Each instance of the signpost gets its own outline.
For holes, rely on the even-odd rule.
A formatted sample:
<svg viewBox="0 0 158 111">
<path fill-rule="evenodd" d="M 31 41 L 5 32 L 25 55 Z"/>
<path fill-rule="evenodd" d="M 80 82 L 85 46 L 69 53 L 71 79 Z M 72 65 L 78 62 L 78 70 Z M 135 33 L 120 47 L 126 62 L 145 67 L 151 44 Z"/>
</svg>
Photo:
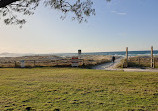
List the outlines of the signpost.
<svg viewBox="0 0 158 111">
<path fill-rule="evenodd" d="M 78 50 L 78 56 L 80 60 L 81 58 L 81 50 Z"/>
</svg>

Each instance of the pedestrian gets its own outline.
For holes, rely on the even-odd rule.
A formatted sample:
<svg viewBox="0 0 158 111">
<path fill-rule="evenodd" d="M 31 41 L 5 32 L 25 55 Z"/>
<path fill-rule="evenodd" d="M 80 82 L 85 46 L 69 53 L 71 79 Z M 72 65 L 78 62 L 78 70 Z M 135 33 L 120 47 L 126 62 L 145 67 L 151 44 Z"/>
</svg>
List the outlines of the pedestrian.
<svg viewBox="0 0 158 111">
<path fill-rule="evenodd" d="M 115 59 L 114 55 L 112 58 L 112 62 L 114 63 Z"/>
</svg>

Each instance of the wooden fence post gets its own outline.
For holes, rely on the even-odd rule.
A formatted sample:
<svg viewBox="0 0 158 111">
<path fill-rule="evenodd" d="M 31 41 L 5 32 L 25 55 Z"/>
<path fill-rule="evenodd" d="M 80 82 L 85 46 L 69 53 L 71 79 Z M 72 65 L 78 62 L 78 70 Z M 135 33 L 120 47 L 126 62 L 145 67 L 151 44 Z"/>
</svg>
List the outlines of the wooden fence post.
<svg viewBox="0 0 158 111">
<path fill-rule="evenodd" d="M 152 63 L 154 63 L 153 54 L 153 46 L 151 46 L 151 68 L 154 68 L 154 64 Z"/>
<path fill-rule="evenodd" d="M 153 68 L 155 68 L 155 58 L 153 58 Z"/>
<path fill-rule="evenodd" d="M 138 59 L 139 65 L 140 67 L 140 56 Z"/>
<path fill-rule="evenodd" d="M 16 61 L 14 61 L 15 65 L 15 69 L 17 66 Z"/>
<path fill-rule="evenodd" d="M 34 59 L 34 68 L 36 65 L 36 61 Z"/>
<path fill-rule="evenodd" d="M 56 66 L 58 66 L 58 60 L 56 60 Z"/>
<path fill-rule="evenodd" d="M 84 64 L 84 60 L 83 58 L 83 62 L 82 66 L 86 65 Z"/>
<path fill-rule="evenodd" d="M 126 47 L 126 67 L 128 67 L 128 47 Z"/>
</svg>

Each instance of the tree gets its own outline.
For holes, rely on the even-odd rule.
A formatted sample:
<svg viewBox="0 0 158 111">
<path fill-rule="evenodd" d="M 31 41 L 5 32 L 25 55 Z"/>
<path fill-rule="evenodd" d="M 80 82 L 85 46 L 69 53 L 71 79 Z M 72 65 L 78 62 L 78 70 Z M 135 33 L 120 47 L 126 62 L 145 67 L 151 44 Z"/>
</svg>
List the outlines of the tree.
<svg viewBox="0 0 158 111">
<path fill-rule="evenodd" d="M 7 24 L 17 24 L 21 26 L 26 23 L 26 20 L 22 18 L 21 20 L 19 16 L 16 15 L 20 15 L 18 13 L 22 14 L 23 15 L 30 15 L 34 14 L 34 10 L 38 7 L 40 3 L 43 3 L 45 7 L 50 7 L 51 9 L 55 9 L 59 10 L 65 14 L 65 15 L 70 12 L 73 13 L 74 17 L 72 17 L 72 20 L 78 20 L 80 24 L 82 21 L 86 21 L 86 17 L 91 15 L 95 15 L 95 9 L 92 8 L 93 2 L 90 0 L 71 0 L 73 1 L 67 0 L 0 0 L 0 19 L 3 19 L 6 25 Z M 66 18 L 64 17 L 66 16 L 61 16 L 62 19 Z M 106 0 L 109 1 L 111 0 Z"/>
</svg>

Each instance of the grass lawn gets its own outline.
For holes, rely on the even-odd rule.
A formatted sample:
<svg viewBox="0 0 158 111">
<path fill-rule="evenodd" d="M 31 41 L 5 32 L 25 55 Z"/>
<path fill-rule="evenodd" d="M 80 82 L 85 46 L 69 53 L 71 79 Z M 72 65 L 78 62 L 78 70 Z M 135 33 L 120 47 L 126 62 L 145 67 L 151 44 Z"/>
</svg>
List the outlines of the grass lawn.
<svg viewBox="0 0 158 111">
<path fill-rule="evenodd" d="M 157 111 L 158 109 L 158 73 L 148 72 L 125 72 L 107 71 L 84 69 L 60 68 L 40 68 L 26 69 L 0 68 L 0 111 L 7 110 L 21 110 L 26 111 L 24 110 L 51 111 L 59 111 L 57 110 L 64 111 L 113 111 L 117 110 L 124 111 Z"/>
</svg>

